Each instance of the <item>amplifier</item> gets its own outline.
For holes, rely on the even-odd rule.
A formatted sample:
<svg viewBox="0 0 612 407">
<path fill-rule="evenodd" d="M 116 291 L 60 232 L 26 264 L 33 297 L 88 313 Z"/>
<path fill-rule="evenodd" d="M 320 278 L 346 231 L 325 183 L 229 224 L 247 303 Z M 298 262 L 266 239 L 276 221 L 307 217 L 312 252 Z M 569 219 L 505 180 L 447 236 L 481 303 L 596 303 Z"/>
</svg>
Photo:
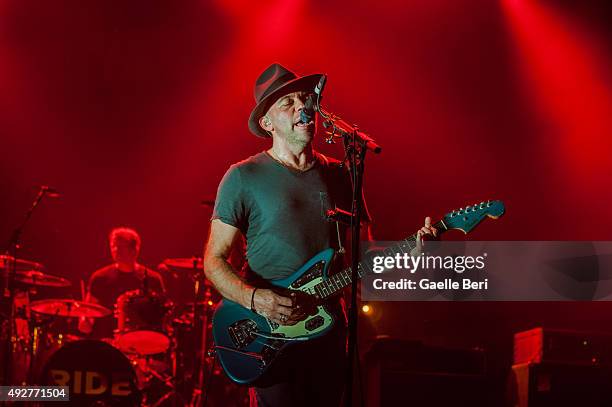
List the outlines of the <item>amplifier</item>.
<svg viewBox="0 0 612 407">
<path fill-rule="evenodd" d="M 434 407 L 462 406 L 479 407 L 488 407 L 492 404 L 488 400 L 490 388 L 486 374 L 486 361 L 484 351 L 471 349 L 456 349 L 428 346 L 418 342 L 387 338 L 379 338 L 365 356 L 365 374 L 366 406 L 371 407 L 421 406 Z"/>
<path fill-rule="evenodd" d="M 612 382 L 612 369 L 600 366 L 588 366 L 546 363 L 538 364 L 527 363 L 514 365 L 509 380 L 508 405 L 515 407 L 602 407 L 612 406 L 612 390 L 610 386 Z"/>
<path fill-rule="evenodd" d="M 582 332 L 566 330 L 547 329 L 540 327 L 514 334 L 514 364 L 537 363 L 556 363 L 586 366 L 592 365 L 607 366 L 612 366 L 612 335 L 606 334 Z"/>
</svg>

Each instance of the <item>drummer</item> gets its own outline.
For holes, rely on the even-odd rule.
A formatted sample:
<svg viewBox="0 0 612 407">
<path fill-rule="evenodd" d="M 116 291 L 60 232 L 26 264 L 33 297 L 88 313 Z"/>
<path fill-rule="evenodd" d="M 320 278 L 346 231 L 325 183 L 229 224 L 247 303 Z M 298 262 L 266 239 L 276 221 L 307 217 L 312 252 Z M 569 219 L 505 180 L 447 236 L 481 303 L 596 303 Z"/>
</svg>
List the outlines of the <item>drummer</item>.
<svg viewBox="0 0 612 407">
<path fill-rule="evenodd" d="M 145 267 L 137 261 L 140 252 L 141 238 L 135 230 L 125 227 L 119 227 L 112 230 L 109 235 L 110 250 L 114 263 L 104 267 L 94 272 L 89 279 L 87 295 L 85 301 L 99 304 L 112 310 L 119 296 L 127 291 L 142 289 L 147 289 L 150 293 L 165 294 L 165 288 L 161 275 L 155 271 Z M 79 321 L 79 331 L 99 338 L 106 337 L 112 337 L 115 324 L 110 318 L 97 320 L 94 330 L 94 320 L 88 318 L 84 318 Z M 145 285 L 145 275 L 147 276 Z"/>
</svg>

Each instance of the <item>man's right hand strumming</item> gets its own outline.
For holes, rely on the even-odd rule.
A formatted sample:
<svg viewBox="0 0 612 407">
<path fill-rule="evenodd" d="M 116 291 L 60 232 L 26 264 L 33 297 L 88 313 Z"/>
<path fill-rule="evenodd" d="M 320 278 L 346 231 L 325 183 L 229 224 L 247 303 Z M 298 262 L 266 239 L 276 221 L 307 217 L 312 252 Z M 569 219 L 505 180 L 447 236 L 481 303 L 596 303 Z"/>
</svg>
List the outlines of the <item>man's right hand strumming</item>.
<svg viewBox="0 0 612 407">
<path fill-rule="evenodd" d="M 258 289 L 255 291 L 253 299 L 254 311 L 280 325 L 293 325 L 299 321 L 303 315 L 300 306 L 296 304 L 296 298 L 294 292 L 288 297 L 280 295 L 270 289 Z"/>
</svg>

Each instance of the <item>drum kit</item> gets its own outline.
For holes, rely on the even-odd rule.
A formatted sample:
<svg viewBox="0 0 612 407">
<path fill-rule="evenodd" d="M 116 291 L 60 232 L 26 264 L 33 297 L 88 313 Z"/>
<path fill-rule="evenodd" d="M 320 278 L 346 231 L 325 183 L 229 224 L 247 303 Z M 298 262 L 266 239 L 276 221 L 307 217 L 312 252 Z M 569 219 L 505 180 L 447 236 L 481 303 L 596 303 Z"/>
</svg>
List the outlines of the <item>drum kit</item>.
<svg viewBox="0 0 612 407">
<path fill-rule="evenodd" d="M 3 383 L 18 385 L 63 385 L 69 387 L 71 403 L 77 405 L 116 406 L 200 406 L 205 399 L 222 401 L 223 405 L 241 405 L 247 395 L 244 389 L 238 388 L 222 375 L 220 368 L 215 369 L 214 359 L 207 351 L 211 349 L 210 320 L 215 305 L 220 298 L 205 278 L 201 258 L 166 259 L 162 264 L 187 276 L 192 281 L 193 301 L 176 304 L 168 297 L 143 289 L 128 291 L 119 296 L 113 311 L 97 304 L 66 298 L 53 298 L 31 301 L 32 293 L 41 288 L 53 290 L 71 286 L 71 281 L 47 273 L 41 263 L 1 255 L 0 268 L 5 281 L 10 269 L 13 274 L 11 303 L 7 305 L 5 300 L 0 336 L 0 355 L 5 364 Z M 86 339 L 76 328 L 80 319 L 97 319 L 115 317 L 117 327 L 112 338 L 101 340 Z"/>
</svg>

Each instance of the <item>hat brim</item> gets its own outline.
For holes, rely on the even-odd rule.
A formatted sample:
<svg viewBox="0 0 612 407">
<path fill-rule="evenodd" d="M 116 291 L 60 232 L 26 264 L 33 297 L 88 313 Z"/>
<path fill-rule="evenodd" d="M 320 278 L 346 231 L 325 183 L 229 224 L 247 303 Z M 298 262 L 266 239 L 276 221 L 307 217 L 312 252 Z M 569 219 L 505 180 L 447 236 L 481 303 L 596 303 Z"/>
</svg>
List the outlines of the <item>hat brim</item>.
<svg viewBox="0 0 612 407">
<path fill-rule="evenodd" d="M 321 74 L 313 74 L 300 77 L 287 82 L 265 97 L 255 106 L 250 115 L 248 123 L 249 130 L 256 136 L 264 138 L 269 138 L 270 134 L 263 129 L 259 124 L 259 120 L 268 110 L 272 104 L 282 96 L 294 92 L 304 90 L 313 90 L 323 75 Z"/>
</svg>

